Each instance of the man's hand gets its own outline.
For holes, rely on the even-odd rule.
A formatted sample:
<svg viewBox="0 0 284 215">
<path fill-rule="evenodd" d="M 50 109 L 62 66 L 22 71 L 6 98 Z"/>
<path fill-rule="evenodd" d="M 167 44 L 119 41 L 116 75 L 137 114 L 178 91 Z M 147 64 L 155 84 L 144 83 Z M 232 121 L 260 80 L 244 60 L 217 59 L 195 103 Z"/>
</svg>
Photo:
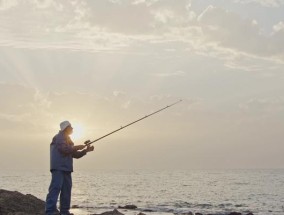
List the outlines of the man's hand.
<svg viewBox="0 0 284 215">
<path fill-rule="evenodd" d="M 77 150 L 82 150 L 87 146 L 85 145 L 78 145 L 74 146 L 74 148 L 77 152 Z"/>
<path fill-rule="evenodd" d="M 94 150 L 94 146 L 92 146 L 88 145 L 86 151 L 86 152 L 90 152 Z"/>
</svg>

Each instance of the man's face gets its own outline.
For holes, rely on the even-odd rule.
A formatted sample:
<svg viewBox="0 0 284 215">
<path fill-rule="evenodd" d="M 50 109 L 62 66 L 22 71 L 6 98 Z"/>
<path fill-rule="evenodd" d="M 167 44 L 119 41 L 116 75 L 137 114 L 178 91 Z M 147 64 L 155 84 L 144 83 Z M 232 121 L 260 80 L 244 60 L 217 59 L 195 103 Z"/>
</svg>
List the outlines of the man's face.
<svg viewBox="0 0 284 215">
<path fill-rule="evenodd" d="M 68 135 L 71 135 L 73 132 L 73 128 L 70 126 L 69 126 L 65 129 L 65 133 Z"/>
</svg>

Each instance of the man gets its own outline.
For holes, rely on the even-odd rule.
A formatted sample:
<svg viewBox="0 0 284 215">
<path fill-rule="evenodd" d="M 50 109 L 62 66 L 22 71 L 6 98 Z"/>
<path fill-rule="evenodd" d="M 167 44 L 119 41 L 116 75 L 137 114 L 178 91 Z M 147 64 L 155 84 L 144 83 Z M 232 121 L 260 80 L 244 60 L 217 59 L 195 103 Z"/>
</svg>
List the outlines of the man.
<svg viewBox="0 0 284 215">
<path fill-rule="evenodd" d="M 49 188 L 49 193 L 47 194 L 45 211 L 46 215 L 73 215 L 68 211 L 70 210 L 71 196 L 72 181 L 71 174 L 73 171 L 73 158 L 80 158 L 84 156 L 89 152 L 93 151 L 94 147 L 88 145 L 86 149 L 83 149 L 87 146 L 81 145 L 74 146 L 74 144 L 70 138 L 70 136 L 73 132 L 73 129 L 69 121 L 64 121 L 59 124 L 61 129 L 57 135 L 55 135 L 50 146 L 50 170 L 52 175 L 52 179 Z M 59 214 L 56 205 L 60 193 L 60 212 Z"/>
</svg>

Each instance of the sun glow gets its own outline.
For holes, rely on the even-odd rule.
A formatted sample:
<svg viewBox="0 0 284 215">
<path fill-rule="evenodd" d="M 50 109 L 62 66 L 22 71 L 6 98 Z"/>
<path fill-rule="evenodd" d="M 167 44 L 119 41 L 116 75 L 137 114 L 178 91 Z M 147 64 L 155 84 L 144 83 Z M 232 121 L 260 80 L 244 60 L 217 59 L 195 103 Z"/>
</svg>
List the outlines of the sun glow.
<svg viewBox="0 0 284 215">
<path fill-rule="evenodd" d="M 84 134 L 84 130 L 82 125 L 77 123 L 73 124 L 72 123 L 73 130 L 73 134 L 71 136 L 72 140 L 76 140 L 75 141 L 80 139 L 83 138 Z"/>
</svg>

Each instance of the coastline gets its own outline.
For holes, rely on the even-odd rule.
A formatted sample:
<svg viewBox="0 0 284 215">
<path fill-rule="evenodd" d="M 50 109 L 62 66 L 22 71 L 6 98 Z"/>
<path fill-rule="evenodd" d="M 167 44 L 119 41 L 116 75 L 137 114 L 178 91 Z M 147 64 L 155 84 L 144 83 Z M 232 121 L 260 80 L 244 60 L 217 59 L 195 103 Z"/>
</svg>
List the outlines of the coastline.
<svg viewBox="0 0 284 215">
<path fill-rule="evenodd" d="M 44 210 L 45 202 L 42 200 L 30 194 L 24 194 L 17 191 L 12 191 L 0 189 L 0 214 L 3 215 L 44 215 Z M 204 213 L 188 211 L 180 213 L 174 213 L 173 211 L 163 212 L 155 211 L 150 209 L 146 209 L 140 208 L 135 205 L 130 205 L 120 206 L 111 210 L 99 209 L 91 207 L 87 208 L 82 206 L 77 205 L 73 205 L 70 211 L 77 215 L 145 215 L 149 214 L 156 215 L 168 214 L 183 215 L 205 215 Z M 230 211 L 232 212 L 210 213 L 210 215 L 253 215 L 253 213 L 248 211 L 249 212 L 243 213 L 234 211 Z"/>
</svg>

